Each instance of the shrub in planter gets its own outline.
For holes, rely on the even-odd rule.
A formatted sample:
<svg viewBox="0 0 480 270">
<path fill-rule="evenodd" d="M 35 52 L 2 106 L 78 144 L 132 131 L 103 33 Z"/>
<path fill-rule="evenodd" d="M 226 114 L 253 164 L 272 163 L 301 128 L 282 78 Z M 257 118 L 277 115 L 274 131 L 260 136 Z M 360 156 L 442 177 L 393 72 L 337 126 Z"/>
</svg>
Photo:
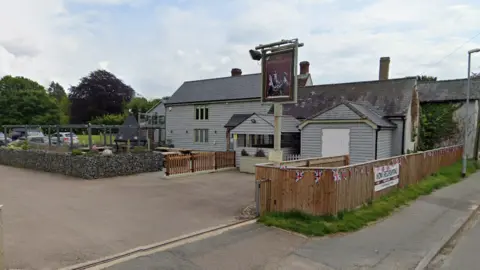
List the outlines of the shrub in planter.
<svg viewBox="0 0 480 270">
<path fill-rule="evenodd" d="M 263 150 L 261 149 L 257 149 L 256 154 L 255 152 L 255 157 L 266 157 L 266 156 Z"/>
<path fill-rule="evenodd" d="M 241 151 L 241 156 L 249 156 L 248 152 L 244 149 Z"/>
</svg>

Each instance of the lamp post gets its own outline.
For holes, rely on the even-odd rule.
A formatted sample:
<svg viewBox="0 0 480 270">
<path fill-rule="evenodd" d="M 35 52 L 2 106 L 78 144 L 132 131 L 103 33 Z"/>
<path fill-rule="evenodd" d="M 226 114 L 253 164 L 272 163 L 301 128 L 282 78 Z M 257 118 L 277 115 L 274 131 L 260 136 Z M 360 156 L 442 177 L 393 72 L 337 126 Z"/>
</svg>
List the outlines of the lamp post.
<svg viewBox="0 0 480 270">
<path fill-rule="evenodd" d="M 468 72 L 467 81 L 466 102 L 466 116 L 464 122 L 464 135 L 463 156 L 462 177 L 466 177 L 467 167 L 467 148 L 468 132 L 468 128 L 470 123 L 469 108 L 469 104 L 470 100 L 469 98 L 470 94 L 471 80 L 471 56 L 472 54 L 480 52 L 480 48 L 476 48 L 478 49 L 473 49 L 469 51 L 468 52 Z"/>
</svg>

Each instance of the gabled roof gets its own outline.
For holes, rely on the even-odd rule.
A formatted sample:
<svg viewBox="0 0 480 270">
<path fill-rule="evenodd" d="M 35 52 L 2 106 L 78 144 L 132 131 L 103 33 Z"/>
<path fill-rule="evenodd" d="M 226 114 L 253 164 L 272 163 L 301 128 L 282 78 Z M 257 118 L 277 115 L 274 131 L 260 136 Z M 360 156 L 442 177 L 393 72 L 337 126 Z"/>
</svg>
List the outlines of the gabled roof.
<svg viewBox="0 0 480 270">
<path fill-rule="evenodd" d="M 285 115 L 281 117 L 282 127 L 282 132 L 288 132 L 292 133 L 295 132 L 299 132 L 298 126 L 301 122 L 299 121 L 293 117 L 288 115 Z M 233 131 L 231 132 L 235 133 L 235 128 L 240 128 L 240 126 L 244 123 L 248 122 L 248 119 L 254 118 L 255 117 L 268 124 L 271 128 L 271 134 L 275 133 L 274 132 L 274 116 L 272 115 L 268 115 L 253 113 L 246 118 L 231 130 Z"/>
<path fill-rule="evenodd" d="M 249 114 L 234 114 L 225 125 L 224 127 L 227 128 L 233 128 L 237 126 L 244 121 L 250 117 L 253 113 Z"/>
<path fill-rule="evenodd" d="M 466 99 L 466 95 L 467 87 L 468 82 L 467 79 L 456 79 L 454 80 L 445 80 L 429 82 L 419 82 L 418 86 L 419 96 L 420 102 L 433 102 L 456 101 L 461 101 Z M 471 79 L 470 98 L 472 99 L 480 99 L 480 79 Z"/>
<path fill-rule="evenodd" d="M 288 114 L 300 119 L 305 119 L 320 112 L 346 101 L 361 104 L 367 104 L 376 111 L 381 113 L 381 116 L 402 116 L 406 115 L 412 98 L 412 92 L 416 82 L 416 78 L 404 78 L 400 79 L 382 80 L 336 84 L 317 85 L 298 88 L 298 93 L 297 104 L 292 104 L 284 105 L 284 114 Z"/>
<path fill-rule="evenodd" d="M 236 100 L 249 99 L 256 98 L 260 98 L 261 90 L 261 74 L 250 74 L 248 75 L 232 76 L 219 78 L 184 82 L 170 98 L 167 102 L 167 104 L 188 103 L 213 101 Z"/>
<path fill-rule="evenodd" d="M 136 119 L 133 115 L 129 115 L 124 122 L 122 126 L 123 127 L 120 127 L 118 132 L 115 138 L 115 141 L 125 141 L 129 140 L 133 141 L 138 139 L 138 129 L 139 125 Z M 141 133 L 139 139 L 143 141 L 147 139 Z"/>
<path fill-rule="evenodd" d="M 394 128 L 397 126 L 391 122 L 387 119 L 380 115 L 377 110 L 366 104 L 361 104 L 345 101 L 326 109 L 306 119 L 306 121 L 311 120 L 318 117 L 327 112 L 332 110 L 337 107 L 341 105 L 345 105 L 346 106 L 361 118 L 369 120 L 374 124 L 379 127 Z M 336 120 L 345 120 L 340 118 Z"/>
<path fill-rule="evenodd" d="M 260 73 L 255 74 L 251 74 L 218 78 L 184 82 L 170 98 L 169 100 L 164 103 L 168 104 L 189 103 L 220 101 L 254 99 L 259 99 L 261 96 L 261 89 L 262 77 Z M 297 78 L 299 87 L 304 87 L 310 77 L 310 74 L 305 75 L 301 74 Z"/>
</svg>

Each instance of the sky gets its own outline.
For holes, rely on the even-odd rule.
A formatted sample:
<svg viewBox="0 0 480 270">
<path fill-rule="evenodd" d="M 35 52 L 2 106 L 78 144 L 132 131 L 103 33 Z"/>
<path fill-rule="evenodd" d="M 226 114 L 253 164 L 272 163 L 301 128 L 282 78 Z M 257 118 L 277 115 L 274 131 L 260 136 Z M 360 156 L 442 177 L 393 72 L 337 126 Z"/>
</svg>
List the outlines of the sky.
<svg viewBox="0 0 480 270">
<path fill-rule="evenodd" d="M 241 68 L 244 74 L 260 72 L 260 65 L 249 57 L 248 50 L 258 45 L 284 39 L 297 38 L 306 45 L 299 50 L 299 61 L 308 60 L 314 84 L 335 83 L 377 79 L 379 57 L 387 56 L 391 57 L 390 78 L 420 75 L 431 75 L 441 79 L 464 78 L 467 74 L 467 50 L 480 47 L 480 1 L 472 0 L 237 0 L 0 0 L 0 75 L 26 76 L 47 86 L 52 79 L 66 87 L 78 84 L 80 78 L 97 69 L 107 69 L 144 96 L 153 98 L 171 95 L 184 81 L 229 76 L 231 68 Z M 472 58 L 472 71 L 480 71 L 480 52 Z"/>
</svg>

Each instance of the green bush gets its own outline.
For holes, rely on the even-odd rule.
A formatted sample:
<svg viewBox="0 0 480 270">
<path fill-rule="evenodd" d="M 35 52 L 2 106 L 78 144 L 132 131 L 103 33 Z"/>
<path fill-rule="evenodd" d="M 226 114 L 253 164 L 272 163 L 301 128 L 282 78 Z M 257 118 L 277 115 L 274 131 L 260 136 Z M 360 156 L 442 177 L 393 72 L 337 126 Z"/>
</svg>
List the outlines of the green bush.
<svg viewBox="0 0 480 270">
<path fill-rule="evenodd" d="M 71 154 L 75 156 L 82 155 L 85 153 L 81 150 L 79 149 L 73 149 L 71 153 Z"/>
</svg>

